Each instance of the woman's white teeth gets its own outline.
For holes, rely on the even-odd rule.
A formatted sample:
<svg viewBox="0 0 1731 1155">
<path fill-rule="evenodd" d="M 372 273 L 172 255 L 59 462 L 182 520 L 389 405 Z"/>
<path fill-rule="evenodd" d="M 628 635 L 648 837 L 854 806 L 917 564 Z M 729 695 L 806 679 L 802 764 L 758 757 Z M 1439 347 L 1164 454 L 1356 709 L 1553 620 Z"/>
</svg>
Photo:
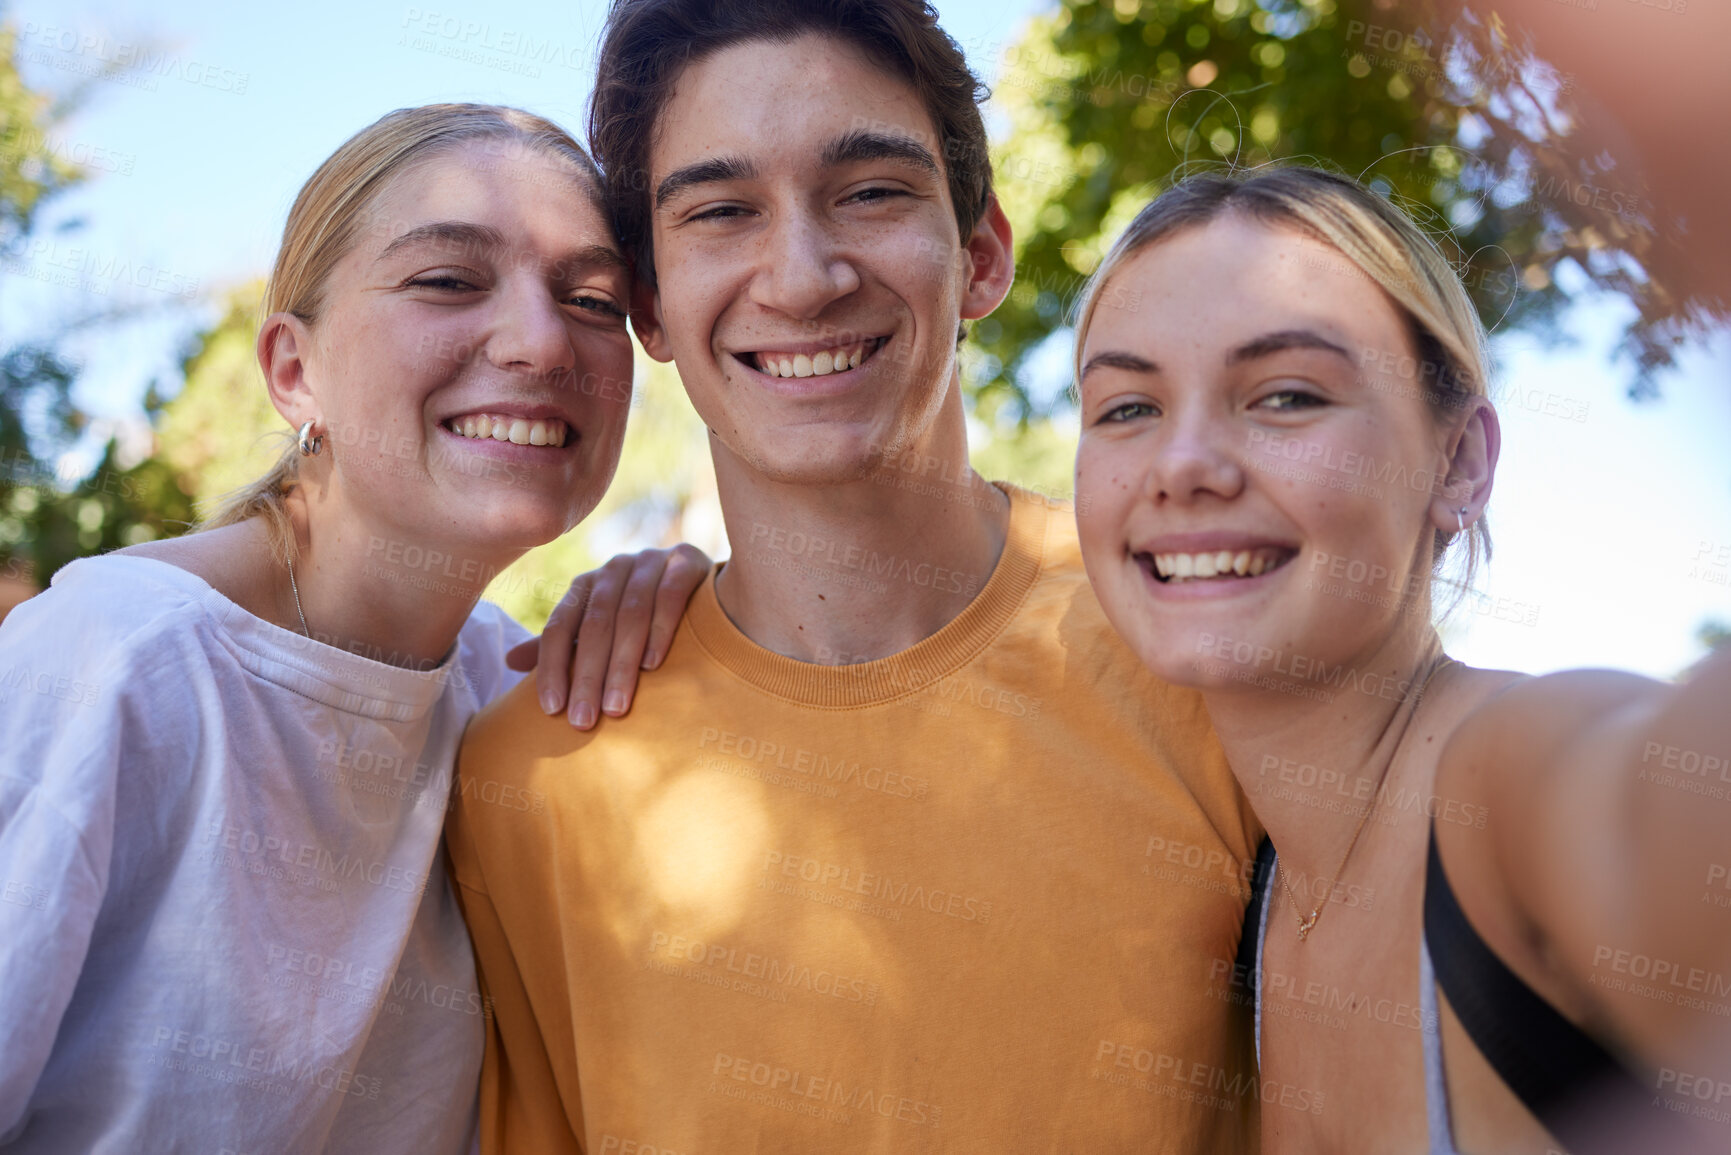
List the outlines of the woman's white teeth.
<svg viewBox="0 0 1731 1155">
<path fill-rule="evenodd" d="M 558 419 L 530 420 L 515 417 L 475 414 L 456 418 L 447 423 L 447 428 L 462 436 L 475 439 L 491 439 L 521 445 L 563 447 L 568 433 L 566 423 Z"/>
<path fill-rule="evenodd" d="M 756 358 L 760 371 L 768 375 L 783 377 L 800 377 L 821 376 L 857 367 L 866 356 L 864 343 L 823 351 L 811 356 L 800 354 L 757 353 Z"/>
<path fill-rule="evenodd" d="M 1257 576 L 1279 565 L 1286 551 L 1275 549 L 1225 550 L 1192 554 L 1170 554 L 1156 555 L 1154 559 L 1157 575 L 1168 580 L 1198 579 L 1230 576 L 1245 577 Z"/>
</svg>

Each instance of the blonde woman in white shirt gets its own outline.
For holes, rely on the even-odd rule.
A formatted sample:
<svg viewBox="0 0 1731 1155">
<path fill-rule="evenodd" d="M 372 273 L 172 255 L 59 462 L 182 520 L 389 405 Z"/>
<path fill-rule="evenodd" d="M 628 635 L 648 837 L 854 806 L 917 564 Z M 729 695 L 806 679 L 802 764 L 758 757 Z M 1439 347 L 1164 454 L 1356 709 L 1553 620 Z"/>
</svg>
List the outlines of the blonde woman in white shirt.
<svg viewBox="0 0 1731 1155">
<path fill-rule="evenodd" d="M 529 635 L 480 596 L 489 579 L 524 552 L 572 528 L 596 506 L 618 461 L 631 390 L 632 354 L 625 324 L 629 277 L 584 151 L 556 125 L 513 108 L 440 104 L 391 113 L 344 144 L 310 179 L 291 208 L 256 348 L 272 401 L 299 437 L 270 474 L 237 496 L 198 534 L 72 563 L 0 630 L 0 1010 L 0 1146 L 12 1151 L 465 1152 L 471 1147 L 483 1028 L 470 945 L 444 874 L 441 835 L 457 742 L 470 715 L 516 680 L 504 658 Z M 605 642 L 622 595 L 627 607 L 614 674 L 655 661 L 705 564 L 695 550 L 609 566 L 592 635 Z M 599 688 L 593 646 L 574 716 Z M 564 680 L 555 679 L 549 712 L 564 708 Z M 532 810 L 535 798 L 487 800 Z"/>
</svg>

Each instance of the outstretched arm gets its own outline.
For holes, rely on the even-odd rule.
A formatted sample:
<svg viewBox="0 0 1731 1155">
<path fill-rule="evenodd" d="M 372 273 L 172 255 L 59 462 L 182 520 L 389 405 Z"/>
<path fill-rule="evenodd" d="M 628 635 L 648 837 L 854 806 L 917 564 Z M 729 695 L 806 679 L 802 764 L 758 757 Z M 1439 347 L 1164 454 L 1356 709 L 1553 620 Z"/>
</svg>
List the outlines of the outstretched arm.
<svg viewBox="0 0 1731 1155">
<path fill-rule="evenodd" d="M 613 558 L 601 568 L 576 577 L 548 621 L 540 637 L 520 644 L 507 654 L 507 665 L 516 670 L 534 669 L 538 699 L 547 715 L 565 711 L 572 725 L 587 730 L 603 715 L 620 716 L 628 712 L 640 670 L 654 670 L 664 658 L 691 596 L 711 570 L 710 558 L 694 546 L 683 543 L 670 549 L 652 549 Z"/>
<path fill-rule="evenodd" d="M 1528 939 L 1561 985 L 1559 1009 L 1578 1008 L 1590 1028 L 1610 1035 L 1654 1066 L 1731 1086 L 1731 649 L 1711 657 L 1683 684 L 1666 684 L 1612 671 L 1576 672 L 1529 680 L 1486 704 L 1458 730 L 1439 767 L 1438 793 L 1474 798 L 1490 809 L 1489 837 L 1439 826 L 1438 837 L 1452 879 L 1461 876 L 1463 904 L 1493 947 Z"/>
</svg>

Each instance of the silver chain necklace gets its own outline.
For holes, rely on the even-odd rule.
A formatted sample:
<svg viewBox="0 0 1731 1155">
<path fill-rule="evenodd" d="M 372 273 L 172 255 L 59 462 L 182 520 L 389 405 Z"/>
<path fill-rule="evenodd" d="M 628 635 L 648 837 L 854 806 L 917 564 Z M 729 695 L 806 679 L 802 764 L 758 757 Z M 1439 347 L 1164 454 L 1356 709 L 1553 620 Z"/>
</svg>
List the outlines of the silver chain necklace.
<svg viewBox="0 0 1731 1155">
<path fill-rule="evenodd" d="M 304 635 L 311 641 L 311 635 L 301 606 L 301 602 L 295 577 L 292 556 L 288 560 L 288 570 L 294 601 Z"/>
</svg>

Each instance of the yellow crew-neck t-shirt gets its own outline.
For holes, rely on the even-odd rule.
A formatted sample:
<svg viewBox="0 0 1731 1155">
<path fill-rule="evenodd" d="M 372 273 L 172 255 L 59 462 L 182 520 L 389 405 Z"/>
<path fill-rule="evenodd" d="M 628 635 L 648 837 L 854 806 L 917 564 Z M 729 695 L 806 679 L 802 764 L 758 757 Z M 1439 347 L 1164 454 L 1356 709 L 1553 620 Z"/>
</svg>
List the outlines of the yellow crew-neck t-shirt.
<svg viewBox="0 0 1731 1155">
<path fill-rule="evenodd" d="M 462 754 L 448 842 L 490 1012 L 482 1085 L 482 1142 L 487 1155 L 579 1151 L 633 1155 L 776 1152 L 1252 1152 L 1265 1090 L 1257 1088 L 1248 1008 L 1218 993 L 1238 947 L 1257 826 L 1213 737 L 1198 695 L 1153 679 L 1110 629 L 1084 577 L 1070 514 L 1005 485 L 1013 504 L 1005 549 L 989 580 L 963 613 L 931 637 L 890 658 L 846 667 L 801 663 L 758 647 L 727 619 L 709 579 L 695 595 L 662 668 L 644 679 L 631 714 L 585 734 L 541 713 L 527 679 L 472 724 Z M 919 580 L 912 566 L 837 555 L 876 581 Z"/>
</svg>

